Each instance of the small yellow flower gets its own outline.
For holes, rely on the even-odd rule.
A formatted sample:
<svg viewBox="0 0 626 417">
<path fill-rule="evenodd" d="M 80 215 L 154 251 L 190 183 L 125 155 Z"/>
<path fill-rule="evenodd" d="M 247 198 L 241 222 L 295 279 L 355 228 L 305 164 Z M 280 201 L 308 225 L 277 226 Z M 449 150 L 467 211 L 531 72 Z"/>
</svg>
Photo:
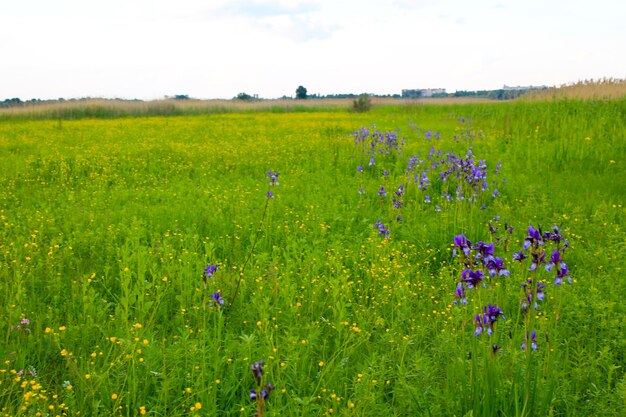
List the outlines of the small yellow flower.
<svg viewBox="0 0 626 417">
<path fill-rule="evenodd" d="M 89 374 L 85 374 L 85 379 L 91 379 L 91 375 Z"/>
<path fill-rule="evenodd" d="M 64 330 L 65 332 L 66 328 L 65 326 L 61 326 L 60 328 L 59 326 L 59 331 L 63 332 Z"/>
<path fill-rule="evenodd" d="M 320 361 L 319 364 L 320 367 L 322 367 L 326 364 L 322 361 Z"/>
<path fill-rule="evenodd" d="M 46 327 L 44 331 L 44 333 L 47 333 L 45 334 L 52 332 L 52 329 L 48 327 Z"/>
<path fill-rule="evenodd" d="M 119 396 L 115 393 L 114 392 L 111 396 L 111 399 L 116 400 L 118 397 Z"/>
<path fill-rule="evenodd" d="M 141 406 L 140 409 L 140 413 L 141 415 L 145 415 L 146 414 L 146 410 L 145 406 Z"/>
<path fill-rule="evenodd" d="M 140 329 L 142 328 L 142 324 L 141 323 L 137 323 L 132 326 L 136 329 Z"/>
<path fill-rule="evenodd" d="M 198 410 L 202 408 L 202 404 L 200 402 L 196 402 L 194 405 L 195 409 Z"/>
</svg>

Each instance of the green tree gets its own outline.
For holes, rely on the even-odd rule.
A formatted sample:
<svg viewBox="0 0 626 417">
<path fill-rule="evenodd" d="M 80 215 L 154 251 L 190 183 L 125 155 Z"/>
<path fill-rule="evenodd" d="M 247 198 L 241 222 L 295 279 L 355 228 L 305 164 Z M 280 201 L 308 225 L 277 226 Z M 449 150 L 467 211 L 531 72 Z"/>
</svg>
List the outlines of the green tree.
<svg viewBox="0 0 626 417">
<path fill-rule="evenodd" d="M 307 97 L 307 90 L 305 87 L 301 86 L 299 86 L 296 90 L 296 99 L 306 99 Z"/>
</svg>

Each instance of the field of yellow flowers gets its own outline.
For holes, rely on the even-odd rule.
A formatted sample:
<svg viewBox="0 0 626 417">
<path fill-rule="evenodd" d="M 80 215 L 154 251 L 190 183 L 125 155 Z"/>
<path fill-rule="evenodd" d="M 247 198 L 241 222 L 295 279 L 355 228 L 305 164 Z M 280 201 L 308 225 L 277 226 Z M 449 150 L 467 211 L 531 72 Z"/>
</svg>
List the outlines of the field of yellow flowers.
<svg viewBox="0 0 626 417">
<path fill-rule="evenodd" d="M 0 133 L 0 415 L 51 416 L 323 416 L 539 416 L 623 416 L 626 411 L 626 280 L 624 276 L 626 181 L 626 101 L 566 101 L 426 106 L 384 105 L 364 114 L 341 111 L 266 112 L 70 120 L 2 120 Z"/>
</svg>

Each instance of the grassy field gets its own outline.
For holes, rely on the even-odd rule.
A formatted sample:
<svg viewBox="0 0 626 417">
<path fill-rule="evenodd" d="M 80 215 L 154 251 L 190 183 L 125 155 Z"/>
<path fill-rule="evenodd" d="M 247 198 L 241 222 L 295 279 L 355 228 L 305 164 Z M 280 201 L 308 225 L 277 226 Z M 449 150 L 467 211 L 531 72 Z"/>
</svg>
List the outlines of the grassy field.
<svg viewBox="0 0 626 417">
<path fill-rule="evenodd" d="M 624 274 L 626 183 L 626 99 L 610 101 L 576 100 L 444 105 L 380 105 L 361 115 L 341 109 L 289 112 L 238 112 L 162 117 L 67 120 L 4 119 L 0 123 L 0 292 L 0 409 L 2 415 L 307 416 L 623 416 L 626 411 L 626 281 Z"/>
</svg>

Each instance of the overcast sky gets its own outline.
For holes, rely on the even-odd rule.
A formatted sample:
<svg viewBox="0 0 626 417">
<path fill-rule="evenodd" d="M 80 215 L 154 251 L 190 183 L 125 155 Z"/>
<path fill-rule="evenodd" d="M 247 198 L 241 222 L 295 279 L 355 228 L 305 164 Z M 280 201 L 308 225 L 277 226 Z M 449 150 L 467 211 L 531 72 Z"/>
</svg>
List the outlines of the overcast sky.
<svg viewBox="0 0 626 417">
<path fill-rule="evenodd" d="M 497 89 L 505 85 L 558 85 L 579 80 L 605 77 L 626 78 L 626 0 L 226 0 L 0 0 L 0 98 L 66 98 L 91 97 L 157 99 L 166 95 L 185 94 L 197 98 L 231 98 L 241 92 L 268 98 L 293 95 L 300 84 L 312 94 L 355 93 L 398 94 L 405 88 L 446 88 L 449 93 L 458 90 Z"/>
</svg>

